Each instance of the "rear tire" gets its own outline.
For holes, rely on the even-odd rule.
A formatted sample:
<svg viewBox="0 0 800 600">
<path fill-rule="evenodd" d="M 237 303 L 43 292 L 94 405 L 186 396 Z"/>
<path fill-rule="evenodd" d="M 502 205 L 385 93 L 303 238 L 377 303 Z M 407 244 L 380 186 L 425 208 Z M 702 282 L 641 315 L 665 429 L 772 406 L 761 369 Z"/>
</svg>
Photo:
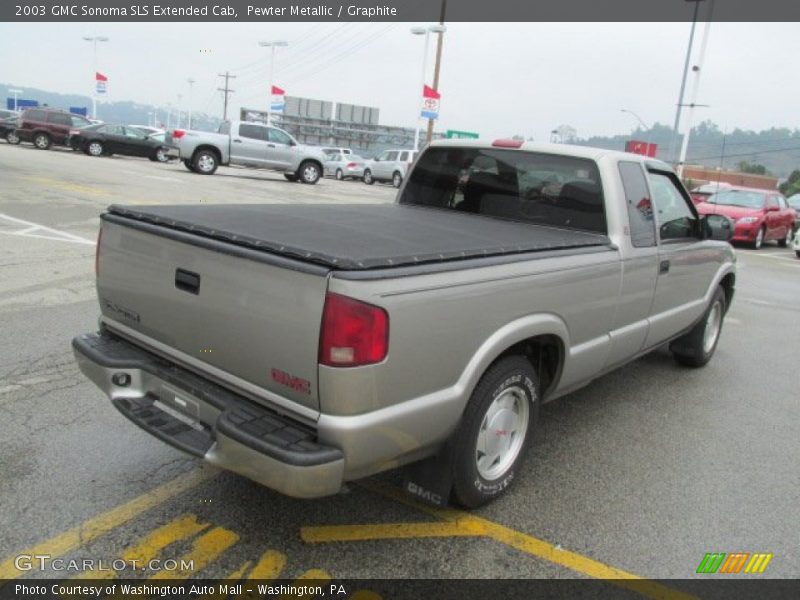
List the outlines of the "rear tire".
<svg viewBox="0 0 800 600">
<path fill-rule="evenodd" d="M 786 236 L 782 239 L 777 241 L 780 248 L 785 248 L 790 245 L 793 238 L 793 231 L 791 227 L 788 226 Z"/>
<path fill-rule="evenodd" d="M 395 188 L 399 188 L 402 184 L 403 178 L 400 172 L 396 171 L 393 175 L 392 179 L 392 183 Z"/>
<path fill-rule="evenodd" d="M 33 140 L 32 140 L 35 147 L 41 150 L 46 150 L 50 148 L 52 144 L 52 141 L 50 137 L 47 133 L 41 133 L 41 132 L 34 135 Z"/>
<path fill-rule="evenodd" d="M 218 159 L 216 154 L 209 150 L 200 150 L 194 154 L 192 163 L 194 172 L 203 175 L 213 175 L 216 171 L 218 167 Z"/>
<path fill-rule="evenodd" d="M 294 174 L 284 173 L 284 178 L 288 181 L 292 182 L 296 182 L 298 177 Z"/>
<path fill-rule="evenodd" d="M 341 169 L 337 169 L 335 175 L 335 179 L 340 181 L 344 179 L 343 173 Z"/>
<path fill-rule="evenodd" d="M 539 385 L 536 373 L 529 361 L 523 356 L 509 356 L 498 361 L 485 372 L 472 394 L 453 440 L 453 500 L 466 507 L 476 508 L 496 498 L 508 488 L 516 477 L 517 470 L 522 463 L 534 432 L 539 407 Z"/>
<path fill-rule="evenodd" d="M 712 297 L 711 303 L 701 319 L 690 332 L 670 344 L 670 348 L 676 361 L 683 366 L 698 368 L 707 364 L 715 352 L 721 332 L 726 308 L 726 298 L 723 288 L 718 286 Z"/>
<path fill-rule="evenodd" d="M 194 168 L 193 165 L 191 161 L 187 159 L 183 159 L 182 162 L 185 167 L 189 170 L 193 172 L 194 172 Z"/>
<path fill-rule="evenodd" d="M 374 184 L 374 180 L 371 171 L 368 169 L 364 171 L 363 180 L 365 184 L 370 185 Z"/>
<path fill-rule="evenodd" d="M 156 149 L 154 154 L 151 158 L 152 161 L 165 163 L 169 161 L 169 157 L 167 155 L 167 151 L 165 147 L 160 147 Z"/>
</svg>

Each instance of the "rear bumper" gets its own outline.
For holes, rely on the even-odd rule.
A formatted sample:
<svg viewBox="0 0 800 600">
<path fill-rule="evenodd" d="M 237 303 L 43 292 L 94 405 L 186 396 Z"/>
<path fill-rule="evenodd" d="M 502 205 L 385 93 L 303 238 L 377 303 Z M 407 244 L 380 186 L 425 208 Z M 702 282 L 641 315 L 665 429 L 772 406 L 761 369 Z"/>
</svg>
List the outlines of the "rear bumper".
<svg viewBox="0 0 800 600">
<path fill-rule="evenodd" d="M 286 495 L 303 498 L 321 497 L 337 493 L 343 484 L 344 458 L 340 449 L 318 443 L 312 430 L 135 346 L 107 332 L 77 336 L 72 342 L 74 353 L 81 371 L 103 391 L 121 413 L 150 434 L 181 450 L 202 458 L 214 465 L 240 474 Z"/>
<path fill-rule="evenodd" d="M 169 158 L 173 158 L 180 159 L 181 157 L 180 149 L 174 146 L 169 146 L 168 145 L 166 154 Z"/>
</svg>

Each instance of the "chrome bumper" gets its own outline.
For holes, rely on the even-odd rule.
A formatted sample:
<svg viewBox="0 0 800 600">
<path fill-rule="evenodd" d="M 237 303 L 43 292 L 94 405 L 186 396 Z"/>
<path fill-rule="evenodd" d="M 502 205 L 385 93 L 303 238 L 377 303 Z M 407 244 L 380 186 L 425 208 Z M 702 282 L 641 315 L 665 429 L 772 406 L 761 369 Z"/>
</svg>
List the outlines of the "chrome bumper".
<svg viewBox="0 0 800 600">
<path fill-rule="evenodd" d="M 73 350 L 81 371 L 103 391 L 121 413 L 150 434 L 179 449 L 202 458 L 214 465 L 237 473 L 289 496 L 304 498 L 321 497 L 337 493 L 343 484 L 344 458 L 340 449 L 318 443 L 314 431 L 123 340 L 106 332 L 78 336 L 72 340 Z"/>
</svg>

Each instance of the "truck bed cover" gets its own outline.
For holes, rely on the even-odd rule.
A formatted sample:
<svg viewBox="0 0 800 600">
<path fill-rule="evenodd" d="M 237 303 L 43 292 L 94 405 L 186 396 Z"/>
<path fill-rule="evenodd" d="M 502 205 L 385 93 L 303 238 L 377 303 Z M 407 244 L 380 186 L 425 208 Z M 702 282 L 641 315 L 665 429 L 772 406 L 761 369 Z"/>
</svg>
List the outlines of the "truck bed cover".
<svg viewBox="0 0 800 600">
<path fill-rule="evenodd" d="M 356 271 L 544 251 L 609 246 L 611 242 L 605 235 L 518 222 L 449 210 L 396 204 L 367 205 L 307 204 L 244 204 L 227 205 L 109 206 L 107 214 L 156 225 L 167 230 L 176 230 L 339 270 Z"/>
</svg>

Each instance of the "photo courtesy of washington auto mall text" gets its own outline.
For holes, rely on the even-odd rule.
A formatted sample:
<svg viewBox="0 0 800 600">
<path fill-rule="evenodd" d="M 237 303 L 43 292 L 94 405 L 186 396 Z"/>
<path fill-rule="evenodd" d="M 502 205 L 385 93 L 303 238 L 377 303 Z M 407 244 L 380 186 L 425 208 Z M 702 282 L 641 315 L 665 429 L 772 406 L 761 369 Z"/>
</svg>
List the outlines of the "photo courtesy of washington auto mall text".
<svg viewBox="0 0 800 600">
<path fill-rule="evenodd" d="M 10 0 L 0 10 L 0 600 L 178 599 L 199 600 L 467 600 L 549 598 L 727 600 L 800 598 L 800 379 L 800 78 L 800 3 L 783 0 L 558 0 Z"/>
</svg>

